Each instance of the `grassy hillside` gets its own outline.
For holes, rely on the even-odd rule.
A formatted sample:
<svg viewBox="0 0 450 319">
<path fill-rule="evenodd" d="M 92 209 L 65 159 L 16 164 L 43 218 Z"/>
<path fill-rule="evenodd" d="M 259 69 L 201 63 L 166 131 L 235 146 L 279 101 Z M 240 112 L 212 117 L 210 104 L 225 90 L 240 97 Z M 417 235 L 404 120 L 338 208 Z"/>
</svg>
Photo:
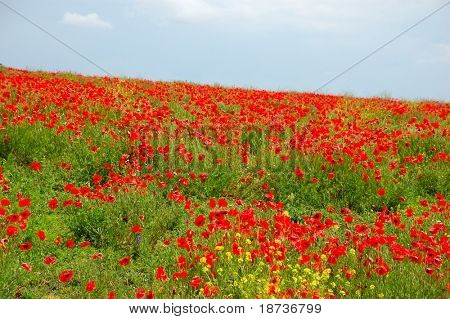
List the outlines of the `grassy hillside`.
<svg viewBox="0 0 450 319">
<path fill-rule="evenodd" d="M 74 74 L 33 72 L 2 68 L 0 72 L 0 189 L 0 298 L 409 298 L 448 298 L 450 289 L 448 228 L 450 215 L 449 190 L 450 184 L 449 123 L 450 103 L 412 102 L 378 98 L 366 99 L 324 95 L 272 92 L 187 84 L 79 76 Z"/>
</svg>

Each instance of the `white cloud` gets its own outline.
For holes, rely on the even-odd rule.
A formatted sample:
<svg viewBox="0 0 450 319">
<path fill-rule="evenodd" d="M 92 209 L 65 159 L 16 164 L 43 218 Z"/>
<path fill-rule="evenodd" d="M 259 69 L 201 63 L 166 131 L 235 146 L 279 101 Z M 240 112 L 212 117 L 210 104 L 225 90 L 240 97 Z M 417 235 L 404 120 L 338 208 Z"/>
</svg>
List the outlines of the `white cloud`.
<svg viewBox="0 0 450 319">
<path fill-rule="evenodd" d="M 63 17 L 63 23 L 76 26 L 83 27 L 97 28 L 106 29 L 111 29 L 112 27 L 111 23 L 108 22 L 101 19 L 97 13 L 90 13 L 85 15 L 81 15 L 77 13 L 66 12 Z"/>
<path fill-rule="evenodd" d="M 248 25 L 253 23 L 266 24 L 287 24 L 314 29 L 334 29 L 344 27 L 357 27 L 359 23 L 370 19 L 379 23 L 387 17 L 391 17 L 395 22 L 404 18 L 412 18 L 407 14 L 413 14 L 412 19 L 421 17 L 438 6 L 443 1 L 439 0 L 417 0 L 413 2 L 409 0 L 318 0 L 181 0 L 135 0 L 136 8 L 140 11 L 145 11 L 160 20 L 187 23 L 235 23 L 244 22 Z"/>
</svg>

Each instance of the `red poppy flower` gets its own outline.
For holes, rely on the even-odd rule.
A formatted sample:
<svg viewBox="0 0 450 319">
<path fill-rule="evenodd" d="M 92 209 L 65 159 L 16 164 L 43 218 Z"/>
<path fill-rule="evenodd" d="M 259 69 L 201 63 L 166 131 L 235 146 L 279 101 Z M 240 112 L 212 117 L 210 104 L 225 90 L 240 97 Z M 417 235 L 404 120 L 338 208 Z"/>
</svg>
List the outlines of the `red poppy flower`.
<svg viewBox="0 0 450 319">
<path fill-rule="evenodd" d="M 146 291 L 144 289 L 140 288 L 138 288 L 136 292 L 136 296 L 135 294 L 136 299 L 142 299 L 145 295 Z"/>
<path fill-rule="evenodd" d="M 101 180 L 102 182 L 102 177 L 100 175 L 96 174 L 94 174 L 92 178 L 95 185 L 96 184 L 100 184 Z"/>
<path fill-rule="evenodd" d="M 24 207 L 26 207 L 30 205 L 31 204 L 31 200 L 28 198 L 22 198 L 24 199 L 20 199 L 19 202 L 19 206 L 23 208 Z"/>
<path fill-rule="evenodd" d="M 93 254 L 92 257 L 95 261 L 97 259 L 101 259 L 103 258 L 103 254 L 101 253 L 96 253 L 98 254 Z"/>
<path fill-rule="evenodd" d="M 187 272 L 183 271 L 181 272 L 177 272 L 172 275 L 172 279 L 179 279 L 184 278 L 188 276 Z"/>
<path fill-rule="evenodd" d="M 308 255 L 303 254 L 303 256 L 302 254 L 298 261 L 300 264 L 304 265 L 310 262 L 310 256 Z"/>
<path fill-rule="evenodd" d="M 198 289 L 203 282 L 203 281 L 200 277 L 196 276 L 195 275 L 192 279 L 190 286 L 194 288 Z"/>
<path fill-rule="evenodd" d="M 107 297 L 107 299 L 115 299 L 116 297 L 116 292 L 114 291 L 110 291 Z"/>
<path fill-rule="evenodd" d="M 61 274 L 59 278 L 62 283 L 66 283 L 70 281 L 72 278 L 74 274 L 74 271 L 72 270 L 64 270 Z"/>
<path fill-rule="evenodd" d="M 20 250 L 24 251 L 28 251 L 31 250 L 32 246 L 33 245 L 29 242 L 24 242 L 26 243 L 22 244 L 19 246 Z"/>
<path fill-rule="evenodd" d="M 420 202 L 421 206 L 426 207 L 428 207 L 428 201 L 427 200 L 423 200 L 421 201 Z"/>
<path fill-rule="evenodd" d="M 39 237 L 39 239 L 43 241 L 44 240 L 46 239 L 46 234 L 42 231 L 39 231 L 35 232 L 35 235 Z"/>
<path fill-rule="evenodd" d="M 385 190 L 383 189 L 379 189 L 378 188 L 377 193 L 379 196 L 384 196 L 385 194 Z"/>
<path fill-rule="evenodd" d="M 270 192 L 266 194 L 265 197 L 269 200 L 273 200 L 274 198 L 274 193 L 272 192 Z"/>
<path fill-rule="evenodd" d="M 69 239 L 66 243 L 66 247 L 69 248 L 74 248 L 75 246 L 75 241 L 73 239 Z"/>
<path fill-rule="evenodd" d="M 95 281 L 90 281 L 92 282 L 88 282 L 86 285 L 86 291 L 89 292 L 90 292 L 96 289 Z"/>
<path fill-rule="evenodd" d="M 211 287 L 210 285 L 206 283 L 203 287 L 203 294 L 208 297 L 210 297 L 215 294 L 218 293 L 219 289 L 217 286 L 215 286 Z M 272 285 L 274 288 L 275 289 L 275 285 Z M 274 289 L 273 294 L 275 293 L 275 290 Z"/>
<path fill-rule="evenodd" d="M 384 276 L 388 273 L 388 269 L 384 267 L 378 267 L 377 266 L 376 271 L 379 276 Z"/>
<path fill-rule="evenodd" d="M 177 247 L 180 248 L 185 248 L 187 250 L 191 249 L 190 248 L 189 243 L 186 238 L 182 237 L 177 239 Z"/>
<path fill-rule="evenodd" d="M 3 206 L 8 206 L 10 205 L 10 201 L 8 199 L 4 199 L 0 201 L 0 204 Z"/>
<path fill-rule="evenodd" d="M 20 215 L 22 221 L 24 221 L 28 219 L 31 214 L 32 213 L 28 210 L 25 210 L 21 212 Z"/>
<path fill-rule="evenodd" d="M 72 205 L 73 205 L 74 201 L 70 199 L 68 200 L 64 200 L 62 204 L 62 207 L 68 207 Z"/>
<path fill-rule="evenodd" d="M 79 244 L 79 246 L 80 248 L 84 248 L 90 246 L 91 244 L 91 242 L 89 241 L 85 241 Z"/>
<path fill-rule="evenodd" d="M 42 169 L 42 167 L 40 163 L 34 161 L 34 162 L 31 163 L 30 166 L 33 171 L 41 171 Z"/>
<path fill-rule="evenodd" d="M 120 259 L 118 263 L 120 264 L 118 265 L 127 266 L 130 262 L 130 256 L 126 256 L 124 257 L 121 259 Z"/>
<path fill-rule="evenodd" d="M 141 233 L 143 230 L 143 228 L 142 228 L 138 225 L 137 224 L 135 225 L 131 228 L 131 232 L 134 233 Z"/>
<path fill-rule="evenodd" d="M 208 177 L 209 176 L 205 173 L 201 173 L 200 172 L 199 177 L 202 183 L 205 182 L 205 181 Z"/>
<path fill-rule="evenodd" d="M 10 237 L 15 236 L 18 234 L 18 228 L 15 226 L 9 225 L 11 226 L 8 226 L 6 230 L 6 234 Z"/>
<path fill-rule="evenodd" d="M 345 222 L 349 223 L 353 222 L 354 218 L 352 215 L 346 215 L 344 218 Z"/>
<path fill-rule="evenodd" d="M 21 263 L 21 265 L 26 271 L 30 272 L 32 269 L 32 267 L 26 263 Z"/>
<path fill-rule="evenodd" d="M 46 256 L 48 257 L 44 258 L 44 263 L 48 265 L 53 264 L 55 263 L 57 259 L 55 257 L 51 256 Z"/>
<path fill-rule="evenodd" d="M 297 177 L 300 179 L 303 179 L 305 174 L 303 170 L 298 167 L 294 169 L 294 174 L 298 176 Z"/>
<path fill-rule="evenodd" d="M 229 206 L 228 205 L 227 201 L 225 199 L 221 198 L 218 200 L 218 206 L 222 208 L 225 207 Z"/>
<path fill-rule="evenodd" d="M 201 227 L 205 224 L 205 220 L 206 220 L 204 216 L 205 215 L 200 215 L 195 218 L 194 223 L 197 227 Z"/>
<path fill-rule="evenodd" d="M 18 214 L 11 214 L 7 216 L 7 220 L 8 220 L 13 223 L 18 223 L 20 220 L 20 218 Z"/>
<path fill-rule="evenodd" d="M 163 267 L 158 267 L 157 270 L 155 277 L 156 280 L 159 280 L 166 281 L 168 278 Z"/>
<path fill-rule="evenodd" d="M 58 199 L 56 198 L 54 198 L 50 200 L 48 204 L 48 206 L 50 209 L 54 209 L 58 208 Z"/>
</svg>

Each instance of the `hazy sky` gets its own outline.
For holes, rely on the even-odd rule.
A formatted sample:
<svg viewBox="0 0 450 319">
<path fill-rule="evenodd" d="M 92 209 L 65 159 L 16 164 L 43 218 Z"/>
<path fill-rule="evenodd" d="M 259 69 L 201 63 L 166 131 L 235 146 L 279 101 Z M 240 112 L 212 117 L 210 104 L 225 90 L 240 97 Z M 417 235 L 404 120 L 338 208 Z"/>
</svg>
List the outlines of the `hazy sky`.
<svg viewBox="0 0 450 319">
<path fill-rule="evenodd" d="M 446 2 L 445 0 L 243 0 L 41 0 L 0 0 L 8 4 L 115 75 L 160 80 L 186 80 L 195 82 L 281 90 L 313 91 L 336 74 Z M 327 87 L 325 91 L 329 93 L 350 93 L 363 96 L 384 95 L 396 97 L 450 100 L 450 4 L 444 9 L 380 52 Z M 47 70 L 64 70 L 87 74 L 102 74 L 100 71 L 0 4 L 0 63 L 12 67 Z"/>
</svg>

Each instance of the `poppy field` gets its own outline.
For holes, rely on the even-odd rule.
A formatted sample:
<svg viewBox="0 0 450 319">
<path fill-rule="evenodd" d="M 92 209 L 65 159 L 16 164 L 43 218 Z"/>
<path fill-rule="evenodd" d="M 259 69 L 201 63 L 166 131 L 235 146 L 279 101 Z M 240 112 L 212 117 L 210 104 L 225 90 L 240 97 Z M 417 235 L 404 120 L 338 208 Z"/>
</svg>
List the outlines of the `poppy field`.
<svg viewBox="0 0 450 319">
<path fill-rule="evenodd" d="M 242 89 L 177 82 L 163 82 L 107 77 L 88 77 L 67 73 L 34 72 L 0 67 L 0 298 L 450 298 L 449 192 L 450 184 L 450 103 L 430 101 L 412 101 Z"/>
</svg>

